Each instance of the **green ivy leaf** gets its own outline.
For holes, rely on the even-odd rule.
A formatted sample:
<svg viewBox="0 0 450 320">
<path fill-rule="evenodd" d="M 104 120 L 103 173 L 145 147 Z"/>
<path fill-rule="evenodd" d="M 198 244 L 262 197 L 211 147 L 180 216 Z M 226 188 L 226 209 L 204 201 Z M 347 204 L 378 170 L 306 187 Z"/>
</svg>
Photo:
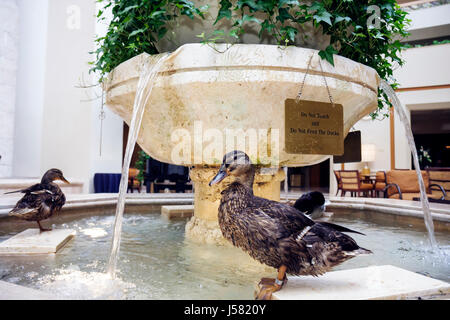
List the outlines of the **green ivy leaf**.
<svg viewBox="0 0 450 320">
<path fill-rule="evenodd" d="M 229 19 L 227 20 L 231 19 L 232 14 L 230 9 L 232 6 L 231 2 L 228 0 L 221 0 L 220 3 L 220 7 L 217 18 L 216 19 L 213 25 L 214 25 L 219 21 L 224 18 Z"/>
<path fill-rule="evenodd" d="M 145 29 L 142 28 L 142 29 L 135 30 L 129 34 L 128 38 L 130 38 L 140 33 L 143 33 L 147 30 Z"/>
<path fill-rule="evenodd" d="M 332 65 L 334 66 L 334 54 L 338 54 L 338 50 L 337 52 L 332 45 L 330 45 L 324 50 L 320 50 L 319 53 L 318 53 L 321 58 L 327 61 Z"/>
<path fill-rule="evenodd" d="M 332 25 L 331 18 L 332 16 L 328 11 L 324 10 L 319 10 L 313 15 L 313 19 L 314 17 L 316 23 L 324 22 L 330 25 Z"/>
</svg>

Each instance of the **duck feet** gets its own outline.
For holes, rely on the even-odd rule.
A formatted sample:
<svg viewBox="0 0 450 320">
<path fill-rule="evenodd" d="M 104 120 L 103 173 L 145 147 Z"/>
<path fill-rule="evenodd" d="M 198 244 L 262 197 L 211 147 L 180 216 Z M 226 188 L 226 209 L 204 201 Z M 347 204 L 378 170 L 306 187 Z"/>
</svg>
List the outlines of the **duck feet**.
<svg viewBox="0 0 450 320">
<path fill-rule="evenodd" d="M 278 269 L 278 276 L 276 279 L 272 278 L 262 278 L 258 284 L 259 292 L 255 294 L 255 300 L 270 300 L 272 296 L 272 293 L 281 290 L 281 289 L 287 281 L 287 278 L 285 272 L 287 267 L 283 266 Z"/>
<path fill-rule="evenodd" d="M 258 284 L 259 290 L 259 291 L 256 295 L 255 300 L 268 300 L 272 299 L 272 293 L 279 291 L 281 288 L 282 287 L 276 284 L 270 285 L 261 285 L 261 281 L 259 285 Z M 273 279 L 274 281 L 276 280 L 274 279 Z"/>
<path fill-rule="evenodd" d="M 42 232 L 51 231 L 53 230 L 50 228 L 43 228 L 40 223 L 41 222 L 37 221 L 41 234 Z"/>
</svg>

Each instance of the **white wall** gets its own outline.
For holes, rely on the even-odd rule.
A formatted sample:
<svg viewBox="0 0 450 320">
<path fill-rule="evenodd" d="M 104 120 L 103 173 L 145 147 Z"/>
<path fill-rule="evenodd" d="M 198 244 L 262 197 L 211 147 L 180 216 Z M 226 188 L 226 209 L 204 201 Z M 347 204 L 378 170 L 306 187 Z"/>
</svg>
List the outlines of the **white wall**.
<svg viewBox="0 0 450 320">
<path fill-rule="evenodd" d="M 47 38 L 47 34 L 48 0 L 18 0 L 19 12 L 19 55 L 17 75 L 16 102 L 15 113 L 14 153 L 13 176 L 31 177 L 39 176 L 41 171 L 42 116 L 44 105 L 44 83 L 46 66 Z"/>
<path fill-rule="evenodd" d="M 6 177 L 12 175 L 14 126 L 14 115 L 16 92 L 16 80 L 18 57 L 18 45 L 19 32 L 18 9 L 16 0 L 5 0 L 0 2 L 0 177 Z"/>
<path fill-rule="evenodd" d="M 68 179 L 85 183 L 84 192 L 93 191 L 92 180 L 95 172 L 121 172 L 123 121 L 106 109 L 103 131 L 102 155 L 99 157 L 100 122 L 98 118 L 100 107 L 100 99 L 92 101 L 91 98 L 100 93 L 99 87 L 91 89 L 77 88 L 77 86 L 94 84 L 97 80 L 94 74 L 89 74 L 90 65 L 87 63 L 95 58 L 88 53 L 94 50 L 95 44 L 94 40 L 99 28 L 96 22 L 96 0 L 19 0 L 20 40 L 17 85 L 17 101 L 15 109 L 15 127 L 14 144 L 15 148 L 14 175 L 38 177 L 51 167 L 60 168 Z"/>
<path fill-rule="evenodd" d="M 91 132 L 91 163 L 89 188 L 90 192 L 94 192 L 93 183 L 93 178 L 95 173 L 120 173 L 122 168 L 122 155 L 123 133 L 123 120 L 117 115 L 111 111 L 106 107 L 104 107 L 105 115 L 103 122 L 101 150 L 100 155 L 100 122 L 99 118 L 101 107 L 101 98 L 92 102 L 91 117 L 91 125 L 93 129 Z M 105 35 L 107 30 L 107 23 L 104 22 L 100 23 L 97 22 L 95 28 L 96 35 L 101 36 Z M 101 92 L 100 87 L 87 91 L 90 96 L 101 96 Z M 110 9 L 106 11 L 105 16 L 112 17 Z M 97 81 L 98 76 L 94 75 L 93 82 Z M 97 4 L 96 11 L 102 7 L 100 4 Z"/>
</svg>

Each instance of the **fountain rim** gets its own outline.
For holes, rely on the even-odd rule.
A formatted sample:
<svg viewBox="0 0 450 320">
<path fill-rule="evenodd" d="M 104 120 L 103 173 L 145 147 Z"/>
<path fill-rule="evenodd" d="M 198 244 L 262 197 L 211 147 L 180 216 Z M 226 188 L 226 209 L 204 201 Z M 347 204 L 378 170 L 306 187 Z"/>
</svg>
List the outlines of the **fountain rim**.
<svg viewBox="0 0 450 320">
<path fill-rule="evenodd" d="M 313 62 L 312 67 L 308 71 L 308 75 L 323 75 L 328 78 L 331 78 L 356 84 L 368 89 L 377 95 L 381 79 L 377 72 L 371 67 L 342 56 L 334 54 L 335 67 L 328 63 L 322 63 L 323 67 L 323 71 L 316 70 Z M 231 65 L 218 65 L 216 60 L 214 65 L 209 65 L 177 68 L 173 63 L 169 64 L 165 63 L 162 67 L 163 70 L 158 72 L 159 75 L 166 76 L 188 72 L 209 71 L 230 71 L 249 70 L 272 71 L 302 73 L 306 73 L 306 58 L 304 67 L 297 66 L 277 65 L 270 65 L 256 62 L 252 64 L 238 63 L 236 61 Z M 130 70 L 129 65 L 134 63 L 139 60 L 143 60 L 152 55 L 144 52 L 123 62 L 114 68 L 108 75 L 103 83 L 105 91 L 108 92 L 124 84 L 137 81 L 139 77 L 139 70 L 135 70 L 130 77 L 117 80 L 114 76 L 115 72 L 122 74 L 126 70 Z M 290 51 L 305 51 L 317 54 L 320 50 L 293 46 L 285 47 L 281 47 L 277 45 L 259 44 L 233 44 L 230 48 L 234 47 L 239 49 L 245 47 L 266 48 L 267 50 Z M 170 54 L 176 57 L 184 50 L 209 50 L 214 54 L 223 54 L 229 51 L 219 52 L 211 47 L 200 43 L 189 43 L 181 46 Z M 337 70 L 344 60 L 347 67 L 349 63 L 360 70 L 359 72 L 349 72 L 348 68 Z M 227 44 L 216 44 L 216 48 L 222 48 L 226 49 Z M 372 78 L 371 81 L 366 79 Z M 367 80 L 360 80 L 364 78 Z"/>
</svg>

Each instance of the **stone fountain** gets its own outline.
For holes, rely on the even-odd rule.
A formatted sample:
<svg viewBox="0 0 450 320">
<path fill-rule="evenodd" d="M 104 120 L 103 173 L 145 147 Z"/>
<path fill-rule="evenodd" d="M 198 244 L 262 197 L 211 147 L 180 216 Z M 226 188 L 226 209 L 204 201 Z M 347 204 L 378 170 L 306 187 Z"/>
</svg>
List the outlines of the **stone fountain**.
<svg viewBox="0 0 450 320">
<path fill-rule="evenodd" d="M 308 75 L 304 82 L 302 99 L 328 103 L 328 94 L 324 78 L 335 103 L 343 105 L 344 137 L 357 121 L 376 109 L 379 77 L 374 69 L 340 56 L 334 56 L 334 66 L 324 61 L 320 69 L 317 50 L 305 48 L 255 44 L 218 45 L 186 44 L 181 46 L 168 57 L 160 69 L 143 117 L 138 143 L 146 153 L 159 161 L 193 167 L 190 174 L 195 190 L 194 216 L 186 227 L 186 236 L 201 242 L 224 243 L 217 222 L 217 212 L 222 184 L 212 187 L 208 185 L 225 153 L 236 148 L 235 144 L 218 143 L 221 147 L 210 153 L 212 140 L 224 137 L 233 129 L 237 139 L 244 138 L 250 132 L 257 132 L 258 149 L 247 151 L 254 163 L 264 164 L 256 175 L 254 189 L 256 195 L 274 200 L 280 200 L 280 182 L 285 178 L 280 166 L 303 166 L 315 164 L 326 160 L 330 155 L 292 154 L 286 151 L 284 132 L 285 128 L 285 99 L 296 97 L 307 71 Z M 148 58 L 148 54 L 141 54 L 121 64 L 112 71 L 105 83 L 106 105 L 123 118 L 125 122 L 130 123 L 137 84 L 144 61 Z M 308 69 L 308 63 L 313 53 L 314 56 Z"/>
</svg>

